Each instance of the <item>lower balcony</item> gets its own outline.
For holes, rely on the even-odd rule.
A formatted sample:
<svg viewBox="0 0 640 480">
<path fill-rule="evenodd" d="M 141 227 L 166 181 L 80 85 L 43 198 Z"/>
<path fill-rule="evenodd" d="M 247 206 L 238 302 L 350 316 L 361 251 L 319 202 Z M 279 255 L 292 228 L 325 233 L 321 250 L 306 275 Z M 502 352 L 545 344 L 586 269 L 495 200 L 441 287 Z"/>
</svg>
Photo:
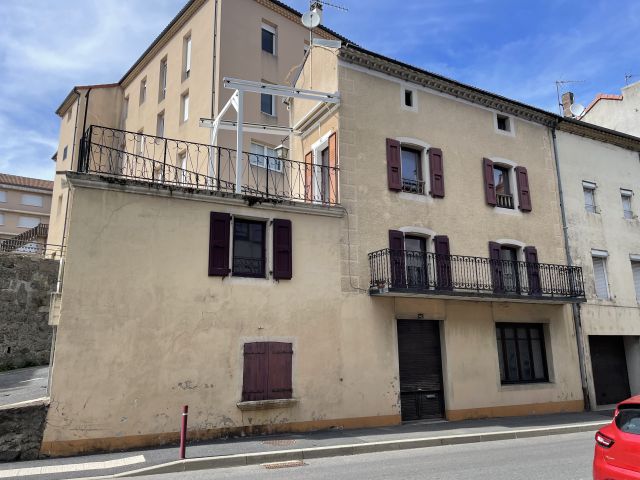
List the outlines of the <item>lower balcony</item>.
<svg viewBox="0 0 640 480">
<path fill-rule="evenodd" d="M 368 254 L 371 274 L 369 291 L 371 295 L 430 297 L 453 297 L 473 299 L 500 299 L 525 302 L 556 303 L 580 303 L 586 301 L 581 267 L 502 260 L 479 257 L 437 254 L 413 251 L 384 249 Z"/>
</svg>

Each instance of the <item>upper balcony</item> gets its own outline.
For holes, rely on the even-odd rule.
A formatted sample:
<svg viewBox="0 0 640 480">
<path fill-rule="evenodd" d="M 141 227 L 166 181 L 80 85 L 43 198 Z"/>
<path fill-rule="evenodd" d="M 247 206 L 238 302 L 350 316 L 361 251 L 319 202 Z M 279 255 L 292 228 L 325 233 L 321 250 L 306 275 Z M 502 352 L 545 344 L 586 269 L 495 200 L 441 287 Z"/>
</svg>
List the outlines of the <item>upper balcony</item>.
<svg viewBox="0 0 640 480">
<path fill-rule="evenodd" d="M 578 303 L 586 301 L 581 267 L 502 260 L 496 260 L 480 257 L 453 255 L 444 255 L 426 252 L 384 249 L 369 254 L 369 260 L 371 275 L 369 291 L 371 295 L 406 296 L 430 298 L 439 297 L 453 297 L 475 299 L 501 299 L 514 301 L 544 303 Z"/>
<path fill-rule="evenodd" d="M 318 155 L 318 159 L 307 162 L 267 155 L 268 151 L 264 148 L 263 153 L 244 152 L 238 165 L 236 150 L 222 147 L 154 136 L 92 125 L 82 138 L 81 153 L 78 171 L 114 179 L 130 180 L 173 187 L 231 194 L 236 193 L 237 169 L 240 164 L 241 196 L 252 202 L 263 201 L 283 202 L 288 201 L 325 206 L 329 207 L 339 205 L 338 189 L 339 169 L 336 162 L 327 161 L 328 155 Z"/>
</svg>

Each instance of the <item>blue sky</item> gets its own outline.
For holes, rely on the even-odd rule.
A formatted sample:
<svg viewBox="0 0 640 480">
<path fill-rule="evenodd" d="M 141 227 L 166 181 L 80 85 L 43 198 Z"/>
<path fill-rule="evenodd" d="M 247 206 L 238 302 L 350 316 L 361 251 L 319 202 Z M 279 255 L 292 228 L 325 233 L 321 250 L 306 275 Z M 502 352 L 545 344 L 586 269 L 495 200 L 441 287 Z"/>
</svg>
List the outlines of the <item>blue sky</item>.
<svg viewBox="0 0 640 480">
<path fill-rule="evenodd" d="M 329 7 L 325 8 L 325 24 L 367 48 L 466 83 L 549 110 L 556 111 L 555 81 L 561 79 L 584 81 L 570 86 L 580 102 L 586 104 L 599 92 L 618 93 L 625 82 L 625 73 L 640 73 L 640 2 L 629 0 L 519 0 L 331 0 L 350 9 L 346 14 Z M 49 159 L 57 147 L 59 120 L 54 111 L 74 85 L 116 82 L 184 4 L 186 0 L 0 0 L 0 172 L 45 178 L 53 178 L 55 164 Z M 289 4 L 301 11 L 307 8 L 308 0 L 290 0 Z"/>
</svg>

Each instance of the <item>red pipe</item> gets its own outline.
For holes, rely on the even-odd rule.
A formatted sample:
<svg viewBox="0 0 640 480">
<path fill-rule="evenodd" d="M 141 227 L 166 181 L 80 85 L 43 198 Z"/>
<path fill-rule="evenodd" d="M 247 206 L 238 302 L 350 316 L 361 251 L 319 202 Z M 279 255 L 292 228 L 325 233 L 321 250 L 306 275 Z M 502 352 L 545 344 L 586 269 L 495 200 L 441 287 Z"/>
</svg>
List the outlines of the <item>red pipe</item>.
<svg viewBox="0 0 640 480">
<path fill-rule="evenodd" d="M 186 447 L 187 426 L 188 412 L 188 405 L 184 405 L 182 415 L 181 421 L 180 442 L 180 460 L 185 459 Z"/>
</svg>

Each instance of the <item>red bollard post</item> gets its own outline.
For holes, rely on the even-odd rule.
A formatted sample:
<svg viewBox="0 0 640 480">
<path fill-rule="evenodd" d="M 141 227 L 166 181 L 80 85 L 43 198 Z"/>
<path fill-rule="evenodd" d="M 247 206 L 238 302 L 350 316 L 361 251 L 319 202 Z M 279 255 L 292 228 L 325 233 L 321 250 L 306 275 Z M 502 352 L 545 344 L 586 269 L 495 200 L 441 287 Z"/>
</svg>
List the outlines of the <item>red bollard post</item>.
<svg viewBox="0 0 640 480">
<path fill-rule="evenodd" d="M 187 424 L 188 414 L 188 405 L 183 406 L 183 411 L 181 420 L 180 443 L 180 460 L 185 459 L 186 449 Z"/>
</svg>

